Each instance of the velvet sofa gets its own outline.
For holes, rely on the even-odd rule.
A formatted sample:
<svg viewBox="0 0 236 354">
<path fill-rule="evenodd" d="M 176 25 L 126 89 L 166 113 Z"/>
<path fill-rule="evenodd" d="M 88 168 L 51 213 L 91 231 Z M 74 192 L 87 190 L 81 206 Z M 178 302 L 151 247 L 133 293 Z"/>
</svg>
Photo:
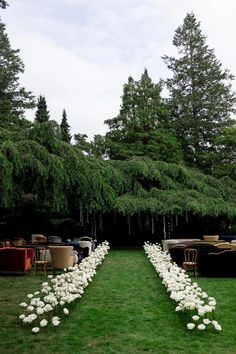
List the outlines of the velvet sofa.
<svg viewBox="0 0 236 354">
<path fill-rule="evenodd" d="M 197 266 L 199 275 L 207 277 L 236 277 L 236 251 L 234 250 L 223 250 L 223 251 L 215 253 L 211 253 L 202 255 L 199 256 L 197 261 L 198 265 Z"/>
<path fill-rule="evenodd" d="M 193 242 L 189 242 L 185 241 L 175 245 L 170 248 L 169 251 L 170 254 L 172 259 L 177 265 L 182 267 L 184 259 L 184 250 L 187 248 L 192 248 L 197 249 L 198 253 L 198 257 L 201 255 L 207 254 L 211 252 L 217 253 L 223 250 L 218 249 L 216 245 L 202 241 L 198 242 L 199 241 Z"/>
<path fill-rule="evenodd" d="M 22 272 L 24 273 L 28 271 L 32 268 L 32 266 L 34 259 L 34 249 L 21 248 L 9 247 L 3 247 L 5 248 L 0 248 L 0 272 Z"/>
</svg>

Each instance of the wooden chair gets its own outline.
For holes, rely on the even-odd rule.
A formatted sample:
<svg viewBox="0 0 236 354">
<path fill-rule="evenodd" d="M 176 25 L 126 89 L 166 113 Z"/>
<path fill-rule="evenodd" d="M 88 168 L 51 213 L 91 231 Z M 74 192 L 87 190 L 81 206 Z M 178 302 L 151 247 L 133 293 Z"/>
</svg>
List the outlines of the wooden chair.
<svg viewBox="0 0 236 354">
<path fill-rule="evenodd" d="M 197 268 L 197 253 L 198 253 L 196 249 L 190 248 L 188 248 L 184 250 L 184 256 L 183 269 L 184 267 L 185 271 L 192 270 L 194 271 L 194 275 L 196 278 Z"/>
<path fill-rule="evenodd" d="M 35 250 L 35 257 L 33 265 L 34 265 L 34 269 L 33 273 L 34 275 L 38 272 L 43 271 L 45 276 L 47 275 L 47 263 L 48 265 L 47 258 L 47 252 L 49 252 L 50 251 L 43 247 L 36 247 Z"/>
</svg>

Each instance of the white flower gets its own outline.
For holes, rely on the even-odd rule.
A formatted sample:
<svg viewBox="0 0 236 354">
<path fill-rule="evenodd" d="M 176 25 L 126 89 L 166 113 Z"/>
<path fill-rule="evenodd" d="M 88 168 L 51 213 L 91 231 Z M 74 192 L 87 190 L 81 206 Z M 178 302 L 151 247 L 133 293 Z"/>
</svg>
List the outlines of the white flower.
<svg viewBox="0 0 236 354">
<path fill-rule="evenodd" d="M 53 326 L 59 326 L 60 325 L 60 321 L 59 320 L 55 320 L 53 321 L 52 322 Z"/>
<path fill-rule="evenodd" d="M 205 309 L 201 307 L 201 308 L 198 309 L 198 315 L 203 316 L 205 313 Z"/>
<path fill-rule="evenodd" d="M 40 307 L 39 306 L 36 310 L 36 313 L 39 315 L 44 313 L 44 310 Z"/>
<path fill-rule="evenodd" d="M 206 319 L 203 319 L 203 323 L 206 325 L 210 324 L 211 322 L 208 318 L 204 318 Z"/>
<path fill-rule="evenodd" d="M 199 324 L 197 327 L 198 330 L 203 330 L 207 327 L 203 324 Z"/>
<path fill-rule="evenodd" d="M 39 327 L 34 327 L 33 329 L 32 327 L 32 332 L 36 334 L 37 333 L 41 330 L 40 329 Z"/>
<path fill-rule="evenodd" d="M 42 319 L 40 322 L 40 327 L 45 327 L 48 323 L 49 322 L 45 319 Z"/>
<path fill-rule="evenodd" d="M 28 294 L 27 297 L 31 299 L 32 297 L 33 299 L 33 294 Z"/>
<path fill-rule="evenodd" d="M 27 307 L 28 305 L 24 302 L 22 302 L 22 304 L 21 302 L 19 306 L 23 307 Z"/>
<path fill-rule="evenodd" d="M 24 313 L 23 315 L 22 313 L 19 317 L 19 319 L 22 319 L 22 321 L 25 317 Z"/>
<path fill-rule="evenodd" d="M 210 302 L 209 300 L 209 306 L 213 307 L 216 306 L 216 301 L 215 300 L 211 300 Z"/>
<path fill-rule="evenodd" d="M 53 318 L 52 316 L 52 321 L 60 321 L 60 318 L 58 316 L 54 316 Z"/>
<path fill-rule="evenodd" d="M 217 331 L 221 331 L 222 329 L 222 328 L 219 324 L 215 324 L 214 327 Z"/>
<path fill-rule="evenodd" d="M 63 311 L 65 315 L 68 315 L 69 314 L 69 310 L 66 308 L 64 308 Z"/>
<path fill-rule="evenodd" d="M 28 306 L 27 309 L 28 311 L 32 312 L 34 309 L 34 307 L 32 306 Z"/>
<path fill-rule="evenodd" d="M 198 321 L 199 320 L 199 316 L 197 315 L 193 315 L 192 318 L 194 321 Z"/>
<path fill-rule="evenodd" d="M 195 328 L 195 324 L 193 323 L 188 323 L 187 326 L 188 329 L 191 330 Z"/>
<path fill-rule="evenodd" d="M 31 323 L 33 321 L 37 318 L 37 315 L 35 314 L 30 314 L 28 317 Z"/>
</svg>

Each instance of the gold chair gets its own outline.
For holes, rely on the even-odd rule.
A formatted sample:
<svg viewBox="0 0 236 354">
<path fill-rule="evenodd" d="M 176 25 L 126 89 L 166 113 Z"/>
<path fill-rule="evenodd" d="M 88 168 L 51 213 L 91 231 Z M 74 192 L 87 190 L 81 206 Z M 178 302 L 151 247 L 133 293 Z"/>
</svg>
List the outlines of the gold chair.
<svg viewBox="0 0 236 354">
<path fill-rule="evenodd" d="M 194 275 L 196 278 L 197 266 L 197 253 L 198 253 L 196 249 L 190 248 L 188 248 L 184 250 L 184 256 L 183 269 L 184 267 L 185 271 L 192 270 L 194 271 Z"/>
<path fill-rule="evenodd" d="M 47 275 L 47 263 L 48 265 L 47 256 L 47 252 L 50 252 L 44 247 L 36 247 L 35 250 L 35 258 L 33 263 L 34 267 L 34 273 L 33 271 L 34 276 L 37 272 L 43 271 L 45 276 Z"/>
</svg>

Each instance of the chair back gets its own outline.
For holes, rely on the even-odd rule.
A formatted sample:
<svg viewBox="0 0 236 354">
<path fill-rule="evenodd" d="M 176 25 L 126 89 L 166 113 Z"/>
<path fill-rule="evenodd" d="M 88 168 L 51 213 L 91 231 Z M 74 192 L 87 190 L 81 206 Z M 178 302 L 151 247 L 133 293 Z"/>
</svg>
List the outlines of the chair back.
<svg viewBox="0 0 236 354">
<path fill-rule="evenodd" d="M 37 234 L 32 234 L 31 239 L 32 244 L 36 244 L 45 243 L 47 242 L 47 237 L 43 236 L 45 235 Z"/>
<path fill-rule="evenodd" d="M 204 242 L 205 241 L 209 242 L 212 241 L 218 241 L 219 239 L 219 235 L 203 235 Z"/>
<path fill-rule="evenodd" d="M 48 236 L 47 242 L 50 243 L 62 243 L 62 241 L 61 237 L 55 236 Z"/>
<path fill-rule="evenodd" d="M 79 241 L 79 244 L 80 248 L 88 248 L 88 255 L 90 255 L 92 251 L 92 242 L 90 241 Z"/>
<path fill-rule="evenodd" d="M 216 246 L 217 248 L 222 249 L 231 249 L 232 248 L 230 243 L 228 242 L 224 242 L 222 243 L 218 243 Z"/>
<path fill-rule="evenodd" d="M 197 261 L 197 253 L 198 253 L 196 249 L 190 248 L 188 248 L 184 250 L 184 261 L 187 263 L 196 263 Z"/>
<path fill-rule="evenodd" d="M 21 246 L 26 244 L 27 243 L 26 240 L 25 240 L 22 238 L 15 238 L 13 241 L 13 245 L 16 246 Z"/>
<path fill-rule="evenodd" d="M 79 241 L 88 241 L 92 242 L 93 239 L 91 237 L 87 236 L 83 236 L 79 238 Z"/>
<path fill-rule="evenodd" d="M 51 256 L 51 263 L 53 268 L 67 268 L 74 265 L 74 261 L 73 246 L 50 246 L 47 248 L 49 248 Z"/>
</svg>

